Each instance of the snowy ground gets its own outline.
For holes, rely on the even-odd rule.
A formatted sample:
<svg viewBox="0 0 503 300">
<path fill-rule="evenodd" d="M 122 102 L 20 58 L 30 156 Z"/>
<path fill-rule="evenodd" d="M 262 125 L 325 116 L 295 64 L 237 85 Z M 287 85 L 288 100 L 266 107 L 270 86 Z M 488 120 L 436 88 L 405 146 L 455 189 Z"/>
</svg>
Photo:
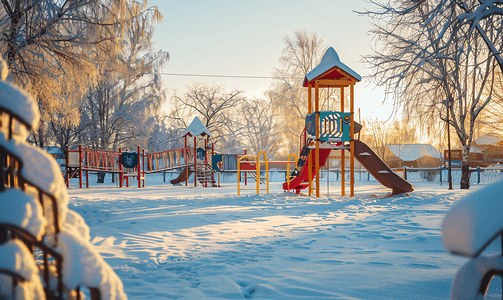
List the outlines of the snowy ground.
<svg viewBox="0 0 503 300">
<path fill-rule="evenodd" d="M 330 197 L 324 196 L 319 199 L 283 192 L 280 182 L 272 183 L 270 195 L 236 195 L 236 183 L 225 183 L 219 188 L 196 188 L 158 183 L 141 190 L 134 187 L 119 189 L 109 184 L 102 187 L 96 185 L 88 189 L 71 188 L 69 192 L 71 199 L 69 207 L 81 214 L 90 227 L 92 243 L 121 278 L 129 299 L 448 299 L 452 280 L 457 270 L 468 259 L 451 255 L 442 248 L 440 228 L 442 219 L 453 203 L 469 192 L 481 188 L 485 184 L 472 186 L 471 191 L 461 191 L 457 185 L 452 192 L 437 183 L 412 182 L 417 190 L 408 196 L 377 198 L 391 191 L 372 181 L 356 183 L 356 198 L 340 197 L 340 182 L 333 182 L 330 188 Z M 495 279 L 489 290 L 488 299 L 501 298 L 501 280 Z"/>
</svg>

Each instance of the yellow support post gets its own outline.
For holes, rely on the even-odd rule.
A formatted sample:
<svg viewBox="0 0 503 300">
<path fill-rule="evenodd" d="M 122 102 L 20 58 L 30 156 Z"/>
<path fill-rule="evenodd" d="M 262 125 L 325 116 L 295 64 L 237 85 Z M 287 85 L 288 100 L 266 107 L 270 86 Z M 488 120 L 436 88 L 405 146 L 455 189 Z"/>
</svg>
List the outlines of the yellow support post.
<svg viewBox="0 0 503 300">
<path fill-rule="evenodd" d="M 320 197 L 320 182 L 319 177 L 320 173 L 319 164 L 320 164 L 319 157 L 319 150 L 320 142 L 319 144 L 320 132 L 320 122 L 319 101 L 319 81 L 316 81 L 315 86 L 315 107 L 316 119 L 315 117 L 316 123 L 316 143 L 315 159 L 316 193 L 316 197 Z"/>
<path fill-rule="evenodd" d="M 287 186 L 288 188 L 287 190 L 289 193 L 290 189 L 290 163 L 287 163 Z M 293 155 L 295 160 L 295 165 L 294 169 L 297 169 L 298 158 L 296 154 L 295 153 L 291 153 L 293 154 L 290 154 L 287 161 L 290 162 L 290 159 Z"/>
<path fill-rule="evenodd" d="M 265 151 L 260 151 L 257 155 L 256 159 L 257 173 L 257 195 L 259 194 L 260 188 L 260 179 L 261 181 L 260 172 L 260 163 L 263 163 L 265 164 L 266 176 L 264 179 L 266 179 L 266 187 L 267 195 L 269 192 L 269 178 L 268 173 L 269 175 L 268 166 L 268 160 Z M 260 155 L 263 154 L 264 156 L 264 161 L 262 162 L 260 160 Z"/>
</svg>

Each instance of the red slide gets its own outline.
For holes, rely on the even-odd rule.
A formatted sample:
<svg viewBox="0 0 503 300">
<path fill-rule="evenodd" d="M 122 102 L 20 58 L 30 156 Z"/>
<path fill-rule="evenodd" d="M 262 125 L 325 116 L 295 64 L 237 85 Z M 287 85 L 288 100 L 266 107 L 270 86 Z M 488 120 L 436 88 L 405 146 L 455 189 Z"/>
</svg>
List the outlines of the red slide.
<svg viewBox="0 0 503 300">
<path fill-rule="evenodd" d="M 378 182 L 387 187 L 392 189 L 392 194 L 397 194 L 411 192 L 414 190 L 413 185 L 398 175 L 387 166 L 374 151 L 363 142 L 357 140 L 354 142 L 355 152 L 355 157 L 372 175 Z M 297 194 L 302 189 L 308 187 L 308 175 L 307 158 L 306 161 L 299 173 L 299 175 L 292 179 L 289 186 L 286 181 L 283 185 L 283 190 L 296 190 Z M 324 166 L 330 153 L 331 149 L 320 149 L 320 167 Z M 313 164 L 312 169 L 312 180 L 315 175 L 315 167 Z M 310 151 L 314 162 L 314 151 Z"/>
<path fill-rule="evenodd" d="M 300 171 L 298 175 L 290 181 L 290 185 L 288 187 L 288 181 L 283 184 L 283 190 L 296 190 L 297 193 L 299 193 L 301 189 L 307 188 L 309 186 L 308 179 L 308 168 L 307 157 L 305 162 Z M 320 167 L 324 166 L 326 162 L 331 151 L 331 149 L 320 149 Z M 310 153 L 312 161 L 314 162 L 315 156 L 315 150 L 311 149 Z M 313 163 L 312 168 L 312 174 L 311 179 L 313 179 L 315 175 L 315 166 Z M 286 175 L 289 176 L 289 174 Z"/>
<path fill-rule="evenodd" d="M 408 182 L 394 172 L 375 154 L 371 148 L 364 143 L 360 141 L 356 140 L 354 143 L 355 151 L 355 157 L 372 175 L 375 179 L 383 185 L 387 187 L 392 189 L 392 194 L 397 194 L 411 192 L 414 190 L 413 186 Z"/>
</svg>

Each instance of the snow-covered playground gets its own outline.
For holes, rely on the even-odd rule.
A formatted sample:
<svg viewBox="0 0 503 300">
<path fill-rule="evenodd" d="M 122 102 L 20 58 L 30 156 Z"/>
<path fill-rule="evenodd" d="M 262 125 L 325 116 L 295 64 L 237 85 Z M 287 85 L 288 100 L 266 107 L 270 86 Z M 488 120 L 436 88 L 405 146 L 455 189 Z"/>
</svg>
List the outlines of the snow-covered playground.
<svg viewBox="0 0 503 300">
<path fill-rule="evenodd" d="M 383 198 L 390 191 L 376 182 L 356 181 L 354 198 L 340 197 L 340 182 L 331 183 L 329 199 L 324 189 L 320 198 L 284 193 L 279 182 L 272 182 L 270 195 L 249 194 L 236 197 L 236 183 L 223 183 L 221 188 L 186 187 L 160 183 L 142 188 L 117 188 L 110 183 L 103 186 L 94 185 L 88 189 L 70 188 L 70 208 L 81 214 L 90 228 L 92 243 L 122 280 L 129 299 L 448 299 L 452 282 L 457 270 L 469 259 L 452 255 L 445 251 L 441 241 L 441 223 L 447 211 L 463 196 L 488 184 L 473 185 L 470 190 L 460 190 L 457 186 L 451 191 L 438 183 L 414 182 L 415 191 L 410 194 Z M 501 280 L 497 277 L 492 282 L 486 299 L 495 299 L 501 296 Z M 488 251 L 498 252 L 499 239 Z"/>
</svg>

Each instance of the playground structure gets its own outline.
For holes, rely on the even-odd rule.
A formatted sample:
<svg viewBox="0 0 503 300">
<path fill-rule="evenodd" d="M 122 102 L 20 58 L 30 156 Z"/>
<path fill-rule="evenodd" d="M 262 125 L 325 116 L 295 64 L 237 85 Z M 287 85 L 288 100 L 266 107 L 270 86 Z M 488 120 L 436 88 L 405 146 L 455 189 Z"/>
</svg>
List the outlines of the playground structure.
<svg viewBox="0 0 503 300">
<path fill-rule="evenodd" d="M 295 190 L 297 194 L 303 189 L 308 188 L 308 194 L 312 195 L 316 189 L 316 197 L 320 197 L 320 167 L 324 166 L 332 150 L 341 150 L 341 194 L 345 197 L 345 151 L 349 151 L 350 159 L 350 196 L 354 198 L 354 162 L 355 158 L 383 185 L 392 189 L 392 194 L 404 193 L 413 191 L 413 186 L 391 170 L 367 145 L 360 141 L 355 141 L 354 136 L 362 127 L 354 121 L 354 85 L 361 80 L 361 76 L 340 61 L 338 54 L 331 46 L 324 55 L 319 65 L 307 74 L 302 85 L 308 88 L 308 112 L 305 123 L 305 128 L 300 138 L 299 157 L 299 163 L 293 174 L 289 174 L 287 180 L 283 185 L 284 190 Z M 320 88 L 340 88 L 340 111 L 320 111 Z M 349 111 L 345 113 L 345 98 L 344 91 L 348 86 L 350 91 L 349 100 Z M 313 103 L 313 87 L 314 89 L 314 106 Z"/>
<path fill-rule="evenodd" d="M 196 170 L 197 176 L 195 177 L 194 186 L 197 186 L 198 181 L 204 186 L 215 185 L 215 181 L 208 163 L 208 158 L 205 150 L 201 148 L 197 148 L 197 136 L 210 136 L 208 131 L 204 130 L 200 132 L 193 130 L 197 127 L 202 124 L 197 116 L 192 124 L 197 124 L 187 128 L 184 133 L 185 141 L 185 147 L 178 148 L 147 154 L 138 146 L 136 152 L 123 152 L 121 148 L 117 151 L 107 151 L 85 148 L 79 145 L 78 150 L 71 150 L 67 149 L 66 174 L 66 185 L 69 186 L 71 178 L 79 178 L 79 187 L 89 187 L 89 172 L 113 173 L 114 179 L 118 180 L 118 187 L 124 187 L 124 180 L 126 187 L 129 187 L 129 178 L 136 178 L 138 182 L 138 188 L 145 187 L 145 174 L 164 172 L 179 169 L 183 169 L 180 176 L 184 178 L 172 180 L 172 183 L 177 183 L 184 180 L 188 186 L 188 179 L 193 170 Z M 193 147 L 189 147 L 187 137 L 194 136 L 194 143 Z M 132 160 L 131 168 L 126 166 L 128 166 L 125 160 Z M 207 139 L 205 139 L 205 149 L 207 149 Z"/>
<path fill-rule="evenodd" d="M 88 172 L 104 172 L 113 173 L 119 180 L 118 187 L 123 187 L 125 179 L 127 188 L 130 178 L 137 178 L 139 188 L 145 185 L 145 174 L 181 169 L 179 176 L 171 181 L 172 185 L 184 182 L 187 187 L 190 175 L 195 174 L 193 186 L 213 187 L 220 186 L 220 172 L 237 172 L 238 186 L 238 196 L 242 190 L 254 190 L 258 193 L 262 190 L 269 192 L 269 164 L 276 163 L 289 164 L 294 163 L 297 168 L 290 174 L 288 166 L 286 182 L 282 185 L 285 191 L 293 190 L 297 193 L 308 187 L 308 194 L 320 197 L 320 168 L 325 165 L 332 150 L 341 150 L 341 195 L 346 196 L 345 174 L 346 170 L 346 151 L 349 152 L 349 176 L 350 196 L 354 198 L 354 160 L 356 159 L 383 185 L 392 189 L 392 194 L 408 193 L 414 190 L 412 185 L 392 170 L 364 143 L 354 138 L 363 126 L 354 121 L 354 85 L 361 80 L 361 76 L 341 62 L 335 50 L 331 46 L 326 52 L 319 65 L 306 75 L 303 86 L 308 88 L 308 111 L 305 122 L 305 127 L 300 137 L 299 155 L 291 162 L 291 154 L 287 161 L 268 161 L 266 153 L 262 151 L 256 156 L 246 155 L 218 154 L 214 153 L 213 145 L 210 146 L 208 140 L 211 134 L 197 116 L 182 134 L 185 140 L 185 147 L 147 154 L 138 146 L 136 153 L 107 151 L 92 150 L 78 146 L 79 150 L 68 150 L 66 178 L 68 187 L 70 178 L 79 177 L 79 187 L 82 187 L 84 174 L 86 178 L 85 184 L 88 188 Z M 340 111 L 320 111 L 320 91 L 324 88 L 340 89 Z M 247 185 L 248 176 L 256 182 L 256 188 L 241 188 L 241 179 Z M 349 112 L 345 106 L 345 88 L 349 88 Z M 124 159 L 138 162 L 129 166 L 125 163 Z M 264 166 L 265 177 L 261 177 L 260 165 Z M 204 147 L 198 147 L 202 138 L 204 142 Z M 189 145 L 189 137 L 193 137 L 192 145 Z M 259 160 L 262 154 L 265 160 Z M 215 171 L 218 176 L 215 180 Z"/>
<path fill-rule="evenodd" d="M 176 170 L 181 170 L 178 177 L 170 181 L 173 185 L 184 182 L 187 187 L 190 176 L 195 172 L 193 186 L 214 187 L 220 185 L 219 172 L 236 172 L 238 155 L 224 154 L 214 154 L 213 145 L 209 146 L 208 139 L 211 135 L 197 116 L 182 134 L 185 140 L 185 146 L 173 149 L 152 153 L 147 153 L 137 145 L 137 151 L 124 151 L 120 149 L 116 151 L 108 151 L 85 148 L 79 145 L 78 149 L 74 150 L 67 149 L 65 180 L 68 188 L 72 178 L 79 178 L 79 188 L 89 187 L 89 173 L 105 174 L 110 172 L 119 187 L 130 187 L 130 179 L 136 179 L 138 183 L 138 188 L 145 187 L 145 174 L 159 173 Z M 204 148 L 198 146 L 201 142 L 201 138 L 204 139 Z M 189 137 L 193 137 L 193 143 L 189 146 Z M 214 155 L 209 157 L 209 151 Z M 218 173 L 217 180 L 214 172 Z"/>
</svg>

